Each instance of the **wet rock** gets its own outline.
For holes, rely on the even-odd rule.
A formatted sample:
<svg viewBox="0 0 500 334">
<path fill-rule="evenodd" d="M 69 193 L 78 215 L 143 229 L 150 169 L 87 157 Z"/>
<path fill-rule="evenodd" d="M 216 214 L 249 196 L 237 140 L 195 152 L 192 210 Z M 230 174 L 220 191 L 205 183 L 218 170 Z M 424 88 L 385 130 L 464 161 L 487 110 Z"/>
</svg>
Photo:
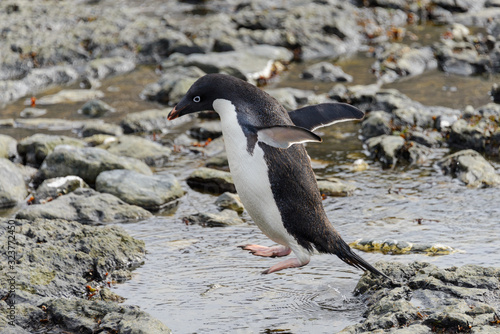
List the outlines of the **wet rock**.
<svg viewBox="0 0 500 334">
<path fill-rule="evenodd" d="M 216 199 L 215 203 L 219 208 L 232 210 L 237 212 L 241 214 L 244 210 L 244 207 L 238 195 L 232 193 L 226 192 L 225 192 Z"/>
<path fill-rule="evenodd" d="M 96 117 L 101 117 L 107 113 L 115 112 L 116 110 L 106 103 L 100 100 L 93 99 L 85 103 L 79 111 L 81 113 L 84 115 L 91 117 L 98 118 Z"/>
<path fill-rule="evenodd" d="M 465 119 L 460 119 L 453 123 L 450 133 L 449 137 L 449 141 L 450 145 L 457 147 L 464 148 L 468 148 L 480 151 L 485 151 L 486 140 L 485 133 L 487 130 L 487 123 L 483 121 L 479 123 L 471 125 Z"/>
<path fill-rule="evenodd" d="M 116 140 L 110 140 L 98 147 L 108 150 L 107 151 L 117 155 L 133 158 L 143 161 L 150 166 L 159 167 L 165 165 L 168 161 L 171 153 L 170 149 L 150 140 L 141 137 L 130 135 L 122 135 L 124 136 L 117 137 Z"/>
<path fill-rule="evenodd" d="M 302 78 L 306 79 L 310 79 L 325 82 L 352 82 L 352 76 L 344 72 L 341 67 L 332 64 L 328 62 L 320 62 L 306 68 L 302 74 Z"/>
<path fill-rule="evenodd" d="M 17 150 L 25 163 L 35 166 L 39 166 L 50 153 L 59 145 L 70 145 L 76 147 L 85 147 L 86 143 L 82 140 L 70 137 L 58 135 L 35 134 L 22 140 L 17 145 Z"/>
<path fill-rule="evenodd" d="M 221 227 L 235 225 L 239 225 L 243 223 L 237 212 L 229 209 L 225 209 L 219 213 L 197 213 L 184 218 L 188 222 L 191 224 L 197 224 L 208 227 Z"/>
<path fill-rule="evenodd" d="M 144 133 L 157 132 L 155 131 L 161 132 L 172 127 L 174 122 L 168 121 L 167 117 L 170 109 L 154 109 L 133 113 L 129 113 L 121 122 L 121 126 L 126 134 L 133 133 Z M 191 118 L 185 117 L 189 120 Z"/>
<path fill-rule="evenodd" d="M 445 173 L 457 178 L 467 185 L 472 187 L 489 186 L 500 186 L 500 175 L 496 173 L 495 168 L 477 152 L 469 149 L 470 150 L 463 150 L 447 156 L 438 161 L 437 163 Z"/>
<path fill-rule="evenodd" d="M 399 157 L 399 152 L 402 150 L 405 144 L 405 140 L 399 136 L 383 135 L 381 136 L 375 137 L 368 139 L 365 143 L 372 156 L 378 159 L 382 163 L 385 168 L 394 167 Z"/>
<path fill-rule="evenodd" d="M 209 168 L 199 168 L 192 173 L 187 179 L 186 181 L 189 186 L 195 189 L 200 190 L 204 192 L 217 194 L 221 194 L 227 191 L 228 192 L 235 193 L 236 192 L 231 175 L 229 172 L 222 171 Z"/>
<path fill-rule="evenodd" d="M 229 167 L 227 158 L 227 154 L 224 152 L 220 153 L 207 159 L 205 163 L 205 167 L 210 168 L 218 169 L 226 171 L 229 171 Z"/>
<path fill-rule="evenodd" d="M 119 136 L 123 135 L 123 130 L 121 126 L 113 124 L 103 122 L 100 120 L 96 121 L 89 121 L 84 124 L 78 131 L 80 136 L 85 137 L 89 137 L 100 134 L 103 135 L 115 136 Z"/>
<path fill-rule="evenodd" d="M 400 157 L 407 161 L 411 164 L 421 164 L 425 163 L 427 159 L 431 154 L 431 150 L 426 146 L 413 141 L 407 141 L 399 153 Z"/>
<path fill-rule="evenodd" d="M 437 68 L 437 62 L 434 56 L 433 50 L 429 47 L 411 47 L 401 44 L 394 43 L 387 46 L 387 49 L 378 55 L 376 63 L 372 67 L 377 77 L 381 82 L 386 83 L 393 82 L 403 77 L 414 76 L 421 74 L 426 71 Z"/>
<path fill-rule="evenodd" d="M 38 218 L 49 219 L 62 219 L 72 221 L 76 221 L 87 224 L 96 223 L 103 223 L 127 220 L 145 219 L 151 217 L 151 213 L 137 206 L 128 204 L 113 195 L 99 193 L 90 188 L 79 188 L 70 193 L 59 197 L 52 201 L 42 204 L 34 204 L 20 210 L 16 215 L 16 219 L 24 219 L 33 220 Z"/>
<path fill-rule="evenodd" d="M 70 176 L 54 178 L 45 180 L 42 183 L 36 190 L 34 194 L 34 204 L 42 204 L 53 199 L 58 197 L 69 193 L 79 188 L 87 188 L 89 187 L 80 177 L 71 175 Z"/>
<path fill-rule="evenodd" d="M 328 196 L 343 197 L 352 196 L 357 187 L 351 184 L 345 183 L 339 179 L 335 178 L 329 178 L 327 179 L 318 179 L 317 183 L 321 194 Z"/>
<path fill-rule="evenodd" d="M 17 147 L 17 141 L 13 138 L 9 136 L 1 134 L 0 135 L 0 158 L 4 158 L 6 159 L 13 160 L 18 156 Z"/>
<path fill-rule="evenodd" d="M 365 118 L 362 123 L 361 132 L 364 138 L 368 139 L 374 137 L 382 135 L 388 135 L 392 133 L 391 115 L 384 111 L 373 111 L 368 114 Z"/>
<path fill-rule="evenodd" d="M 6 208 L 13 207 L 25 199 L 28 194 L 27 191 L 23 176 L 16 166 L 9 160 L 4 158 L 0 158 L 0 208 Z"/>
<path fill-rule="evenodd" d="M 98 90 L 90 90 L 78 89 L 72 90 L 66 89 L 58 92 L 58 93 L 51 95 L 47 95 L 37 99 L 36 103 L 39 105 L 48 105 L 66 103 L 83 102 L 104 97 L 104 93 Z"/>
<path fill-rule="evenodd" d="M 360 333 L 368 331 L 377 331 L 384 332 L 389 330 L 393 333 L 428 333 L 458 328 L 475 331 L 479 329 L 491 330 L 496 329 L 494 308 L 484 303 L 486 299 L 490 305 L 496 305 L 498 301 L 499 277 L 500 268 L 488 268 L 471 265 L 442 269 L 429 263 L 415 262 L 408 264 L 379 262 L 376 267 L 393 279 L 393 283 L 383 278 L 365 274 L 358 283 L 355 293 L 360 296 L 368 307 L 365 313 L 365 319 L 362 323 L 346 327 L 341 333 Z M 470 311 L 478 308 L 478 315 Z"/>
<path fill-rule="evenodd" d="M 421 253 L 425 253 L 429 255 L 448 255 L 457 251 L 450 246 L 439 244 L 411 243 L 411 242 L 402 241 L 387 239 L 383 240 L 371 239 L 359 239 L 349 244 L 353 248 L 367 252 L 381 252 L 385 254 L 398 254 Z"/>
<path fill-rule="evenodd" d="M 183 196 L 184 192 L 176 178 L 172 175 L 163 173 L 150 176 L 127 170 L 113 170 L 100 173 L 96 180 L 96 190 L 102 192 L 111 194 L 130 204 L 139 206 L 152 211 L 157 211 L 173 204 L 171 202 Z"/>
<path fill-rule="evenodd" d="M 411 131 L 408 136 L 408 139 L 419 144 L 423 145 L 427 147 L 436 147 L 440 146 L 444 139 L 440 132 L 434 131 L 420 131 L 416 130 L 418 131 Z"/>
<path fill-rule="evenodd" d="M 122 57 L 113 57 L 107 58 L 95 59 L 89 62 L 86 67 L 85 71 L 87 76 L 93 78 L 100 79 L 104 79 L 104 78 L 114 74 L 120 74 L 132 71 L 135 67 L 135 63 L 131 59 L 127 59 Z"/>
<path fill-rule="evenodd" d="M 210 121 L 208 122 L 199 123 L 191 128 L 188 132 L 190 136 L 198 140 L 203 141 L 210 139 L 214 139 L 222 136 L 222 132 L 221 123 L 218 121 Z"/>
<path fill-rule="evenodd" d="M 42 116 L 46 114 L 48 110 L 44 109 L 36 108 L 29 107 L 24 109 L 20 112 L 20 117 L 25 118 L 34 118 Z"/>
<path fill-rule="evenodd" d="M 89 147 L 85 148 L 77 148 L 65 145 L 61 145 L 46 157 L 40 168 L 36 178 L 37 182 L 50 178 L 72 175 L 79 176 L 90 185 L 94 184 L 97 177 L 100 173 L 107 170 L 122 169 L 126 169 L 133 170 L 146 175 L 152 175 L 151 169 L 143 162 L 133 158 L 118 156 L 100 148 Z"/>
<path fill-rule="evenodd" d="M 74 121 L 62 119 L 48 118 L 36 118 L 32 119 L 16 119 L 13 125 L 20 128 L 35 129 L 46 129 L 51 131 L 55 131 L 70 130 L 77 129 L 83 126 L 83 122 L 79 121 Z"/>
<path fill-rule="evenodd" d="M 286 63 L 292 60 L 293 56 L 292 52 L 284 48 L 267 45 L 256 45 L 237 51 L 232 51 L 221 53 L 197 54 L 192 54 L 186 57 L 184 61 L 184 66 L 195 66 L 207 73 L 225 73 L 250 82 L 255 84 L 259 78 L 267 79 L 284 70 L 282 63 Z"/>
<path fill-rule="evenodd" d="M 173 66 L 166 69 L 159 80 L 155 83 L 147 85 L 140 95 L 147 99 L 159 102 L 163 104 L 174 104 L 178 102 L 196 80 L 206 74 L 201 69 L 195 66 L 184 67 L 180 66 Z"/>
</svg>

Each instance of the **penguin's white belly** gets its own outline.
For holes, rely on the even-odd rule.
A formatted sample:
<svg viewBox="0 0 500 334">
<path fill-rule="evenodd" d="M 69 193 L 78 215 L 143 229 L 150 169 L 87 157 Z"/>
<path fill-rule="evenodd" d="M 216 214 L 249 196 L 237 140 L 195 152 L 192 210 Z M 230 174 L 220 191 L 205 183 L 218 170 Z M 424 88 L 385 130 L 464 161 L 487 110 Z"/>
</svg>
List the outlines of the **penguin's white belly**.
<svg viewBox="0 0 500 334">
<path fill-rule="evenodd" d="M 237 120 L 235 108 L 230 101 L 221 99 L 214 101 L 213 106 L 220 116 L 225 145 L 230 169 L 236 189 L 247 211 L 258 226 L 269 238 L 277 243 L 296 249 L 298 245 L 295 239 L 288 233 L 284 227 L 281 216 L 272 192 L 268 174 L 268 168 L 264 156 L 264 152 L 257 143 L 251 155 L 247 150 L 247 139 L 242 129 Z"/>
</svg>

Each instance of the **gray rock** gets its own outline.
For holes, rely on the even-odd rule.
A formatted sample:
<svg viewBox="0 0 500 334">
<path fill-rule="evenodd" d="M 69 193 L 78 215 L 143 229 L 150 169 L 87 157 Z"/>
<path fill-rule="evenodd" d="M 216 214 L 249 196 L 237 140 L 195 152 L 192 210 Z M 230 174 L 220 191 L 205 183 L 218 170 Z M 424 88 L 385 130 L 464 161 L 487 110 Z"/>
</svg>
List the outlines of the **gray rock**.
<svg viewBox="0 0 500 334">
<path fill-rule="evenodd" d="M 40 186 L 36 190 L 34 194 L 34 204 L 42 204 L 53 199 L 71 192 L 79 188 L 87 188 L 89 187 L 80 177 L 71 175 L 70 176 L 48 179 L 44 180 Z"/>
<path fill-rule="evenodd" d="M 97 177 L 100 173 L 107 170 L 122 169 L 126 169 L 133 170 L 146 175 L 152 175 L 151 169 L 142 161 L 132 158 L 118 156 L 100 148 L 86 147 L 88 148 L 77 148 L 65 145 L 61 145 L 47 156 L 40 168 L 36 178 L 38 182 L 50 178 L 72 175 L 79 176 L 90 185 L 94 184 Z"/>
<path fill-rule="evenodd" d="M 24 180 L 23 176 L 16 166 L 9 160 L 4 158 L 0 158 L 0 208 L 6 208 L 13 207 L 25 199 L 28 194 Z"/>
<path fill-rule="evenodd" d="M 76 221 L 87 224 L 96 223 L 106 223 L 127 220 L 145 219 L 151 217 L 151 213 L 137 206 L 128 204 L 113 195 L 99 193 L 89 188 L 79 188 L 70 193 L 56 198 L 56 199 L 45 204 L 34 204 L 20 210 L 16 215 L 16 219 L 24 219 L 33 220 L 38 218 L 49 219 L 62 219 L 72 221 Z"/>
<path fill-rule="evenodd" d="M 371 111 L 365 118 L 362 123 L 361 132 L 364 138 L 368 139 L 374 137 L 382 135 L 388 135 L 392 133 L 391 115 L 384 111 Z"/>
<path fill-rule="evenodd" d="M 63 119 L 49 118 L 30 118 L 26 119 L 16 119 L 13 125 L 20 128 L 35 129 L 46 129 L 51 131 L 55 131 L 70 130 L 77 129 L 82 126 L 84 122 L 79 121 L 75 121 Z"/>
<path fill-rule="evenodd" d="M 317 182 L 320 192 L 322 195 L 339 197 L 343 197 L 352 196 L 357 187 L 351 184 L 345 183 L 339 179 L 333 178 L 329 178 L 327 179 L 319 179 Z"/>
<path fill-rule="evenodd" d="M 302 74 L 302 78 L 307 79 L 311 79 L 324 82 L 352 82 L 352 76 L 344 72 L 341 67 L 332 64 L 328 62 L 320 62 L 308 67 L 304 70 Z"/>
<path fill-rule="evenodd" d="M 216 199 L 215 204 L 220 208 L 225 209 L 229 209 L 237 212 L 241 214 L 244 210 L 244 207 L 238 195 L 232 193 L 226 192 L 222 194 Z"/>
<path fill-rule="evenodd" d="M 207 122 L 203 122 L 196 125 L 190 128 L 189 132 L 188 132 L 190 136 L 198 140 L 203 141 L 210 139 L 214 139 L 222 136 L 222 132 L 221 123 L 218 121 L 209 121 Z"/>
<path fill-rule="evenodd" d="M 467 185 L 472 187 L 487 186 L 500 186 L 500 175 L 496 173 L 495 168 L 477 152 L 469 149 L 470 150 L 463 150 L 447 156 L 438 161 L 438 165 L 442 168 L 445 174 L 449 174 L 453 177 L 456 177 Z"/>
<path fill-rule="evenodd" d="M 266 89 L 266 92 L 276 99 L 281 104 L 288 110 L 292 110 L 296 109 L 300 105 L 312 104 L 316 104 L 328 102 L 333 102 L 324 94 L 317 95 L 312 91 L 298 89 L 287 87 L 280 88 Z"/>
<path fill-rule="evenodd" d="M 403 241 L 393 240 L 389 239 L 381 240 L 366 238 L 364 239 L 359 239 L 349 244 L 353 248 L 367 252 L 381 252 L 385 254 L 398 254 L 421 253 L 425 253 L 429 255 L 447 255 L 458 251 L 450 246 L 439 244 L 414 243 Z"/>
<path fill-rule="evenodd" d="M 218 169 L 226 171 L 229 171 L 228 161 L 227 158 L 227 154 L 224 152 L 221 153 L 207 159 L 205 163 L 205 167 L 210 168 Z"/>
<path fill-rule="evenodd" d="M 411 164 L 422 164 L 426 162 L 428 158 L 431 154 L 431 150 L 426 146 L 413 141 L 407 141 L 400 152 L 400 157 L 407 161 Z"/>
<path fill-rule="evenodd" d="M 451 129 L 448 142 L 453 146 L 463 148 L 468 148 L 480 151 L 484 151 L 486 146 L 487 126 L 487 122 L 480 122 L 476 124 L 469 124 L 465 119 L 459 119 L 451 125 Z"/>
<path fill-rule="evenodd" d="M 217 194 L 221 194 L 227 191 L 228 192 L 235 193 L 236 191 L 231 175 L 229 172 L 222 171 L 209 168 L 199 168 L 192 173 L 187 179 L 186 181 L 189 186 L 195 189 L 200 190 L 204 192 Z"/>
<path fill-rule="evenodd" d="M 165 165 L 168 161 L 172 151 L 168 148 L 160 144 L 141 137 L 130 135 L 122 135 L 124 136 L 117 137 L 116 140 L 110 140 L 99 146 L 99 148 L 105 149 L 109 152 L 118 155 L 137 159 L 143 161 L 150 166 L 159 167 Z"/>
<path fill-rule="evenodd" d="M 78 130 L 79 134 L 83 137 L 89 137 L 93 136 L 97 134 L 101 134 L 113 136 L 119 136 L 123 135 L 123 130 L 121 126 L 114 124 L 107 123 L 100 121 L 91 121 L 85 122 L 85 124 Z"/>
<path fill-rule="evenodd" d="M 161 110 L 157 109 L 153 109 L 134 113 L 130 113 L 121 121 L 121 125 L 123 128 L 125 133 L 149 132 L 162 131 L 165 129 L 172 128 L 173 122 L 167 120 L 168 113 L 171 111 L 166 109 Z"/>
<path fill-rule="evenodd" d="M 36 101 L 37 105 L 49 105 L 65 103 L 83 102 L 104 97 L 104 93 L 98 90 L 72 89 L 74 90 L 66 89 L 62 90 L 55 94 L 43 96 Z"/>
<path fill-rule="evenodd" d="M 126 170 L 113 170 L 100 173 L 96 180 L 96 190 L 102 192 L 111 194 L 130 204 L 142 207 L 148 210 L 157 211 L 171 204 L 171 202 L 183 196 L 184 192 L 176 178 L 169 174 L 160 174 L 149 176 L 132 171 Z"/>
<path fill-rule="evenodd" d="M 91 117 L 98 118 L 96 117 L 101 117 L 107 113 L 115 112 L 116 110 L 106 103 L 100 100 L 95 99 L 89 101 L 85 103 L 79 111 L 81 113 L 84 115 Z"/>
<path fill-rule="evenodd" d="M 197 213 L 184 218 L 188 222 L 192 224 L 197 224 L 208 227 L 221 227 L 235 225 L 239 225 L 243 223 L 237 212 L 229 209 L 225 209 L 219 213 Z"/>
<path fill-rule="evenodd" d="M 17 150 L 25 163 L 30 165 L 39 166 L 50 153 L 59 145 L 70 145 L 76 147 L 85 147 L 86 143 L 82 140 L 65 136 L 40 134 L 35 134 L 20 141 L 17 146 Z"/>
<path fill-rule="evenodd" d="M 15 160 L 18 155 L 17 148 L 17 141 L 13 138 L 9 136 L 2 134 L 0 134 L 0 158 L 5 158 L 11 160 Z"/>
<path fill-rule="evenodd" d="M 368 139 L 365 143 L 372 156 L 376 158 L 383 164 L 384 168 L 394 167 L 396 164 L 401 151 L 405 144 L 405 140 L 399 136 L 384 135 L 375 137 Z"/>
<path fill-rule="evenodd" d="M 42 116 L 46 114 L 48 110 L 44 109 L 36 108 L 29 107 L 24 109 L 20 112 L 20 117 L 25 118 L 34 118 Z"/>
<path fill-rule="evenodd" d="M 113 57 L 107 58 L 96 59 L 89 62 L 86 67 L 85 71 L 87 76 L 93 78 L 102 79 L 110 75 L 124 73 L 132 71 L 135 67 L 135 64 L 132 60 L 121 57 Z"/>
<path fill-rule="evenodd" d="M 409 133 L 408 138 L 412 141 L 425 146 L 428 147 L 436 147 L 440 146 L 444 139 L 441 133 L 436 131 L 413 131 Z"/>
</svg>

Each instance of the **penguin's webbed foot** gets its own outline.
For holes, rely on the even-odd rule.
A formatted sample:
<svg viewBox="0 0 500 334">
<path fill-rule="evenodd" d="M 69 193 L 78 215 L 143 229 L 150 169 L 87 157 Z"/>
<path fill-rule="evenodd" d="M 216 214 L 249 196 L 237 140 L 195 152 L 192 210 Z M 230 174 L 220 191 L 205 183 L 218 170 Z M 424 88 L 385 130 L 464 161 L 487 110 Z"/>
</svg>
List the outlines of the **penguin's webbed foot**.
<svg viewBox="0 0 500 334">
<path fill-rule="evenodd" d="M 277 264 L 262 272 L 262 274 L 268 274 L 279 271 L 283 269 L 291 268 L 295 268 L 307 265 L 309 262 L 309 260 L 305 261 L 300 261 L 300 260 L 296 258 L 291 258 L 293 259 L 288 259 Z"/>
<path fill-rule="evenodd" d="M 244 250 L 248 250 L 252 254 L 256 256 L 267 257 L 280 257 L 289 255 L 291 253 L 291 249 L 289 247 L 283 246 L 282 245 L 270 247 L 258 245 L 250 244 L 242 246 L 238 246 Z"/>
</svg>

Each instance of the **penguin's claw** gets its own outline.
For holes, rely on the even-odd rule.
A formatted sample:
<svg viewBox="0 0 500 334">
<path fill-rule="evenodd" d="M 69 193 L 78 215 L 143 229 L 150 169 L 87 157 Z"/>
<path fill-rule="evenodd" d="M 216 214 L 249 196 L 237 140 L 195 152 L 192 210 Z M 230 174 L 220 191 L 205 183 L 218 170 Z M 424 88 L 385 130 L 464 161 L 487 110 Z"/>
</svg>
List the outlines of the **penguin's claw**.
<svg viewBox="0 0 500 334">
<path fill-rule="evenodd" d="M 309 259 L 305 262 L 298 261 L 300 260 L 296 258 L 291 258 L 293 259 L 288 259 L 277 264 L 262 272 L 262 274 L 268 274 L 279 271 L 283 269 L 291 268 L 295 268 L 307 265 L 309 263 Z"/>
<path fill-rule="evenodd" d="M 258 245 L 250 244 L 242 246 L 238 246 L 244 250 L 248 250 L 252 254 L 256 256 L 267 257 L 281 257 L 289 255 L 291 253 L 291 249 L 289 247 L 283 246 L 276 246 L 270 247 Z"/>
</svg>

